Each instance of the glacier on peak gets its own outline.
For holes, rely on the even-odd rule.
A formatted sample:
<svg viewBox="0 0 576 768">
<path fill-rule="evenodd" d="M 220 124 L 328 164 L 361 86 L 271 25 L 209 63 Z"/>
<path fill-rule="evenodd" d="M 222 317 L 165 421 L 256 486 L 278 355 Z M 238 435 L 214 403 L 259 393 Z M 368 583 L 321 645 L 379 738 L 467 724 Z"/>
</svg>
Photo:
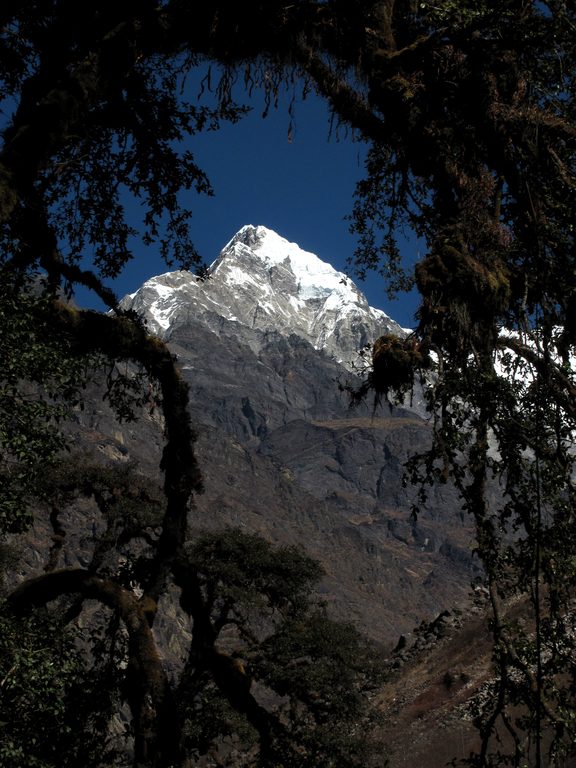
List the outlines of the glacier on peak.
<svg viewBox="0 0 576 768">
<path fill-rule="evenodd" d="M 215 318 L 248 327 L 257 331 L 276 331 L 283 335 L 295 334 L 345 365 L 349 365 L 357 359 L 358 352 L 384 332 L 392 332 L 404 335 L 404 331 L 381 310 L 370 307 L 367 300 L 350 279 L 314 254 L 306 251 L 264 226 L 246 225 L 240 229 L 224 247 L 209 269 L 207 279 L 201 280 L 190 272 L 182 271 L 171 272 L 151 278 L 139 290 L 122 299 L 121 307 L 133 309 L 145 319 L 151 332 L 168 340 L 173 330 L 189 322 L 213 323 Z"/>
</svg>

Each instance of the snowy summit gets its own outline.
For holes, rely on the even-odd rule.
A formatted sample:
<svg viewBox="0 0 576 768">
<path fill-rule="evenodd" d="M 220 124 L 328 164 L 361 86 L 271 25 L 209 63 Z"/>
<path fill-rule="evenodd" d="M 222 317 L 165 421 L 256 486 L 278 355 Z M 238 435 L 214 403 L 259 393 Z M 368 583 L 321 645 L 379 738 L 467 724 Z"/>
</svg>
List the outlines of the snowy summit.
<svg viewBox="0 0 576 768">
<path fill-rule="evenodd" d="M 370 307 L 365 297 L 348 277 L 320 259 L 265 227 L 246 225 L 232 238 L 209 269 L 209 277 L 201 281 L 189 271 L 170 272 L 150 279 L 135 293 L 122 299 L 121 307 L 133 309 L 145 318 L 151 331 L 168 340 L 173 329 L 194 320 L 214 323 L 214 318 L 264 331 L 276 331 L 284 335 L 295 334 L 341 362 L 348 363 L 354 360 L 357 352 L 384 332 L 403 332 L 382 310 Z"/>
</svg>

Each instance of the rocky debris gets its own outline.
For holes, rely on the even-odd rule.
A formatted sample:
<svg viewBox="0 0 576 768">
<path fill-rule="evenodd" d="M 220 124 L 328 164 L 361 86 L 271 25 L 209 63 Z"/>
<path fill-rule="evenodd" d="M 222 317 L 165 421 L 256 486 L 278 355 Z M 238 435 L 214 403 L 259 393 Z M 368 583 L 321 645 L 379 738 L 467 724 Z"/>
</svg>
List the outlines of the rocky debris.
<svg viewBox="0 0 576 768">
<path fill-rule="evenodd" d="M 398 669 L 407 662 L 429 652 L 436 647 L 439 641 L 452 636 L 461 628 L 468 614 L 457 608 L 450 610 L 445 609 L 431 621 L 422 621 L 412 632 L 401 634 L 390 658 L 389 663 L 391 669 Z"/>
</svg>

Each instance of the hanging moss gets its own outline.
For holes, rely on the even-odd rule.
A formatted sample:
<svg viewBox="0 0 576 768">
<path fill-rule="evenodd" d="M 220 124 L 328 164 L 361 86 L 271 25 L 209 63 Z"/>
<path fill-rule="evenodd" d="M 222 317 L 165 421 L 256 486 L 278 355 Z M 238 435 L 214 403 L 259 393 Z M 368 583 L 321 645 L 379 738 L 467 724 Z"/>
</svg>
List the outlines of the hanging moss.
<svg viewBox="0 0 576 768">
<path fill-rule="evenodd" d="M 483 310 L 492 309 L 500 312 L 508 301 L 510 290 L 509 276 L 506 267 L 499 261 L 494 259 L 487 265 L 471 255 L 465 248 L 459 249 L 445 242 L 416 266 L 416 282 L 423 296 L 427 297 L 435 293 L 443 298 L 446 305 L 459 301 L 468 301 L 477 307 L 482 306 Z"/>
<path fill-rule="evenodd" d="M 390 390 L 400 393 L 404 392 L 412 387 L 416 372 L 431 368 L 431 360 L 428 352 L 413 335 L 403 338 L 393 334 L 386 334 L 377 339 L 374 345 L 372 355 L 372 363 L 373 367 L 370 379 L 371 388 L 378 394 L 387 395 Z"/>
<path fill-rule="evenodd" d="M 469 341 L 477 348 L 487 336 L 486 329 L 493 326 L 495 320 L 505 312 L 510 300 L 510 280 L 509 271 L 504 264 L 490 253 L 483 253 L 485 262 L 474 256 L 464 244 L 460 247 L 445 241 L 436 245 L 433 250 L 415 269 L 416 283 L 423 297 L 419 315 L 421 333 L 434 344 L 439 344 L 452 351 L 465 348 Z"/>
</svg>

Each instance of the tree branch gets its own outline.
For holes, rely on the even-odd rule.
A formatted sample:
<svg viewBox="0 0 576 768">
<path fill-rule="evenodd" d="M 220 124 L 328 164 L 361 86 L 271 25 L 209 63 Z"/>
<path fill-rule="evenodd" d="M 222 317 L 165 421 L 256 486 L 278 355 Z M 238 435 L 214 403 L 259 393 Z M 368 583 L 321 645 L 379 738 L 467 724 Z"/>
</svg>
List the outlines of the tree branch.
<svg viewBox="0 0 576 768">
<path fill-rule="evenodd" d="M 300 65 L 313 79 L 321 95 L 327 98 L 336 114 L 351 125 L 361 131 L 364 137 L 371 139 L 376 142 L 382 141 L 385 129 L 384 122 L 378 118 L 365 100 L 359 96 L 358 91 L 347 84 L 344 80 L 322 61 L 310 46 L 301 41 L 295 44 L 295 51 Z"/>
<path fill-rule="evenodd" d="M 25 581 L 8 597 L 8 603 L 16 613 L 21 613 L 35 606 L 42 606 L 66 594 L 79 594 L 88 599 L 95 599 L 112 609 L 118 611 L 126 627 L 129 638 L 129 689 L 128 698 L 135 721 L 136 738 L 135 742 L 136 760 L 146 760 L 151 753 L 161 754 L 167 766 L 178 758 L 180 735 L 172 693 L 144 607 L 144 601 L 137 598 L 132 592 L 110 580 L 101 578 L 83 569 L 67 569 L 53 572 Z"/>
<path fill-rule="evenodd" d="M 146 590 L 148 597 L 157 602 L 162 591 L 173 560 L 186 538 L 188 505 L 192 493 L 202 491 L 201 473 L 193 449 L 196 437 L 191 425 L 188 410 L 188 387 L 176 365 L 174 356 L 162 341 L 148 334 L 140 322 L 130 314 L 120 314 L 115 317 L 90 311 L 79 311 L 61 303 L 55 303 L 54 328 L 70 337 L 73 350 L 79 354 L 86 354 L 98 351 L 115 360 L 124 359 L 138 361 L 160 385 L 167 438 L 160 465 L 164 472 L 164 487 L 167 503 L 162 525 L 162 532 L 156 546 L 156 552 Z"/>
<path fill-rule="evenodd" d="M 576 387 L 562 370 L 548 358 L 545 359 L 534 350 L 514 337 L 508 336 L 500 336 L 497 343 L 500 349 L 508 348 L 535 368 L 539 374 L 545 375 L 551 387 L 551 391 L 568 414 L 576 419 Z"/>
</svg>

